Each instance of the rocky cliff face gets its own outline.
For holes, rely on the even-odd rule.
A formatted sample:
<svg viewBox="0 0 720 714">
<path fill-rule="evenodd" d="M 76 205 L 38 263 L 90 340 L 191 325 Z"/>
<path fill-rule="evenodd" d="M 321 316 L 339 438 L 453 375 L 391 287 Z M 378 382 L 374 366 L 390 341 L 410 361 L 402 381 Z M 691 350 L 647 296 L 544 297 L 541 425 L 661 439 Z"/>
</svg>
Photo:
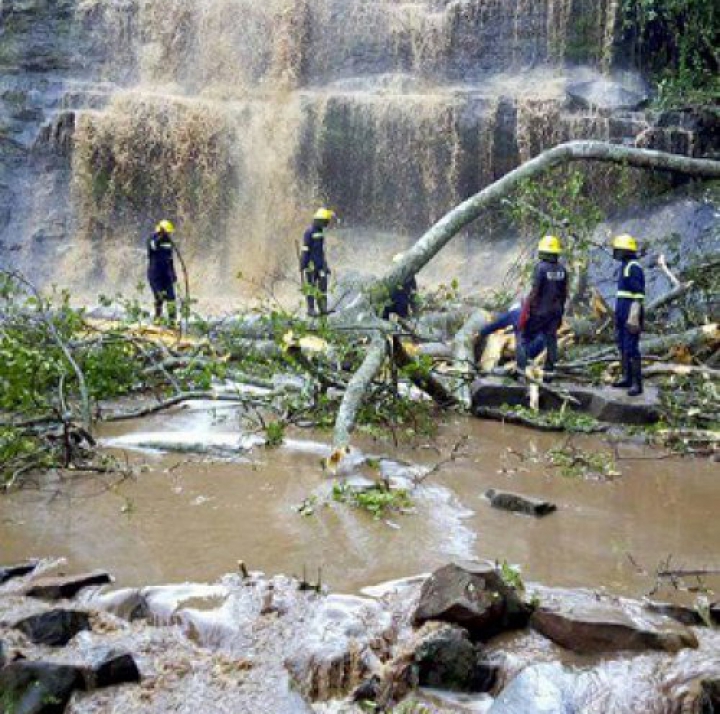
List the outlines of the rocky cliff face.
<svg viewBox="0 0 720 714">
<path fill-rule="evenodd" d="M 56 281 L 96 289 L 109 285 L 126 289 L 142 277 L 141 237 L 161 213 L 180 222 L 192 271 L 205 294 L 233 285 L 239 269 L 255 280 L 269 273 L 294 275 L 294 241 L 314 204 L 324 200 L 339 208 L 348 228 L 381 229 L 396 236 L 376 249 L 378 261 L 462 199 L 550 145 L 572 138 L 595 138 L 695 152 L 702 150 L 693 125 L 670 120 L 659 128 L 657 118 L 640 109 L 645 96 L 641 78 L 625 71 L 612 84 L 602 72 L 611 68 L 618 13 L 616 0 L 427 0 L 420 2 L 313 0 L 1 0 L 0 7 L 0 263 L 18 265 L 38 282 Z"/>
</svg>

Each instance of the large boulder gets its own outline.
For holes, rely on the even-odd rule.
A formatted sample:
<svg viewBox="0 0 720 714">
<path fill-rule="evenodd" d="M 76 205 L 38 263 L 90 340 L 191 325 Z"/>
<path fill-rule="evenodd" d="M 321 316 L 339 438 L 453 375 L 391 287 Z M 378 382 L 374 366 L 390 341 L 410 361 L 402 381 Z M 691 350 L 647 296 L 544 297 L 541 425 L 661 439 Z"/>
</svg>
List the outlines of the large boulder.
<svg viewBox="0 0 720 714">
<path fill-rule="evenodd" d="M 631 611 L 610 603 L 596 602 L 556 603 L 549 607 L 543 606 L 534 613 L 531 620 L 532 627 L 546 637 L 562 647 L 583 654 L 614 652 L 624 650 L 637 651 L 656 650 L 676 652 L 684 648 L 698 648 L 698 640 L 691 630 L 669 619 Z"/>
<path fill-rule="evenodd" d="M 455 624 L 467 629 L 473 639 L 485 640 L 503 631 L 526 626 L 531 610 L 514 588 L 505 583 L 498 569 L 490 563 L 464 562 L 449 564 L 434 572 L 423 584 L 418 604 L 413 617 L 414 623 L 418 626 L 433 620 Z"/>
<path fill-rule="evenodd" d="M 87 612 L 75 610 L 55 609 L 50 611 L 31 616 L 17 622 L 13 627 L 23 633 L 32 643 L 54 647 L 65 646 L 78 632 L 91 630 L 90 619 Z"/>
<path fill-rule="evenodd" d="M 1 710 L 10 714 L 62 714 L 75 690 L 83 688 L 83 676 L 79 667 L 21 660 L 9 664 L 0 671 L 0 706 L 5 705 Z"/>
<path fill-rule="evenodd" d="M 24 593 L 29 596 L 49 600 L 71 599 L 81 590 L 88 587 L 108 584 L 112 582 L 112 578 L 107 572 L 97 571 L 92 573 L 64 576 L 46 577 L 35 580 Z"/>
<path fill-rule="evenodd" d="M 660 408 L 659 391 L 649 384 L 640 397 L 629 397 L 626 392 L 608 387 L 600 387 L 562 383 L 556 385 L 576 399 L 579 404 L 573 407 L 576 411 L 589 414 L 600 421 L 610 423 L 638 425 L 653 424 L 659 420 Z M 471 388 L 473 413 L 482 418 L 484 409 L 508 406 L 529 406 L 529 398 L 527 386 L 493 377 L 482 377 L 474 382 Z M 563 405 L 562 399 L 552 393 L 543 390 L 540 397 L 540 409 L 560 409 Z"/>
<path fill-rule="evenodd" d="M 492 489 L 488 489 L 484 494 L 493 508 L 539 517 L 545 516 L 556 511 L 558 506 L 550 502 L 526 496 L 520 494 Z"/>
</svg>

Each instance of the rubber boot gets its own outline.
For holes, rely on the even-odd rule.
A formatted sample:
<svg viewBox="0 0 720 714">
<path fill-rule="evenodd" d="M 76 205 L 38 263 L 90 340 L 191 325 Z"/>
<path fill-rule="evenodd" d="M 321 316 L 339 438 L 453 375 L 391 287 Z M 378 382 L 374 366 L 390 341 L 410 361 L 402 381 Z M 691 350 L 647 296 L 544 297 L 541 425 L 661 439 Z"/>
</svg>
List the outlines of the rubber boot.
<svg viewBox="0 0 720 714">
<path fill-rule="evenodd" d="M 318 298 L 319 311 L 319 315 L 324 316 L 328 314 L 327 309 L 327 296 L 323 295 Z"/>
<path fill-rule="evenodd" d="M 163 310 L 163 302 L 162 298 L 155 298 L 154 305 L 154 324 L 159 326 L 162 322 Z"/>
<path fill-rule="evenodd" d="M 307 300 L 307 313 L 308 317 L 317 317 L 317 312 L 315 306 L 315 299 L 313 295 L 308 294 L 306 298 Z"/>
<path fill-rule="evenodd" d="M 642 374 L 642 362 L 641 358 L 633 358 L 630 362 L 630 369 L 631 385 L 628 391 L 628 396 L 638 396 L 643 393 Z"/>
<path fill-rule="evenodd" d="M 622 377 L 611 384 L 612 388 L 627 389 L 632 386 L 630 360 L 624 353 L 621 355 L 622 373 Z"/>
</svg>

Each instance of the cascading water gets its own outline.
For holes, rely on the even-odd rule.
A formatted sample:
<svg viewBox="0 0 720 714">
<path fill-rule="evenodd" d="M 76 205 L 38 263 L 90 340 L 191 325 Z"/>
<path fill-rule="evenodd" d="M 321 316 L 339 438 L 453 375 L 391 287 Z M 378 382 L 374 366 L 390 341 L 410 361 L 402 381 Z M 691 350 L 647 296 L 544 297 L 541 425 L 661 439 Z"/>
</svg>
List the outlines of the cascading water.
<svg viewBox="0 0 720 714">
<path fill-rule="evenodd" d="M 34 125 L 27 117 L 16 144 L 19 160 L 1 159 L 5 204 L 13 208 L 0 221 L 0 259 L 88 293 L 128 291 L 143 278 L 142 239 L 160 214 L 175 218 L 198 296 L 257 294 L 259 282 L 297 280 L 295 243 L 314 206 L 325 201 L 337 208 L 346 228 L 335 256 L 357 255 L 357 248 L 347 248 L 362 233 L 367 251 L 381 262 L 461 200 L 550 145 L 571 138 L 631 140 L 649 126 L 644 115 L 617 115 L 568 107 L 565 90 L 569 80 L 597 78 L 611 63 L 618 2 L 614 0 L 424 0 L 416 2 L 337 0 L 64 0 L 55 11 L 40 0 L 23 5 L 7 0 L 3 12 L 19 42 L 57 21 L 54 66 L 36 69 L 22 90 L 40 100 Z M 69 129 L 60 145 L 49 143 L 60 120 Z M 375 243 L 367 236 L 381 231 L 391 237 Z M 472 233 L 462 254 L 475 253 Z M 19 67 L 29 59 L 12 57 Z M 17 81 L 8 73 L 5 86 Z"/>
</svg>

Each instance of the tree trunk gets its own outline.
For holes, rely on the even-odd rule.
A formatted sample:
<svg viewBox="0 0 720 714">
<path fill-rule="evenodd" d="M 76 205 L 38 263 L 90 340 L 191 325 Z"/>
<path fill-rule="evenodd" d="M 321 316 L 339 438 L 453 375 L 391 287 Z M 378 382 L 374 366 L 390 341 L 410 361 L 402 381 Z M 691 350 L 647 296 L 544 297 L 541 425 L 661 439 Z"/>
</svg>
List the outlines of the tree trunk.
<svg viewBox="0 0 720 714">
<path fill-rule="evenodd" d="M 350 382 L 346 390 L 335 421 L 333 444 L 336 450 L 342 449 L 348 446 L 350 442 L 350 435 L 354 427 L 358 411 L 367 392 L 372 382 L 382 367 L 387 355 L 387 341 L 385 333 L 378 333 L 372 339 L 364 361 Z"/>
<path fill-rule="evenodd" d="M 386 295 L 420 270 L 460 231 L 479 217 L 483 210 L 508 194 L 522 181 L 534 178 L 558 166 L 578 161 L 597 161 L 653 170 L 664 170 L 703 179 L 720 179 L 720 161 L 690 158 L 664 152 L 634 148 L 594 141 L 575 141 L 559 145 L 542 153 L 488 186 L 449 212 L 424 234 L 405 254 L 403 259 L 392 267 L 388 273 L 370 286 L 370 295 Z"/>
</svg>

